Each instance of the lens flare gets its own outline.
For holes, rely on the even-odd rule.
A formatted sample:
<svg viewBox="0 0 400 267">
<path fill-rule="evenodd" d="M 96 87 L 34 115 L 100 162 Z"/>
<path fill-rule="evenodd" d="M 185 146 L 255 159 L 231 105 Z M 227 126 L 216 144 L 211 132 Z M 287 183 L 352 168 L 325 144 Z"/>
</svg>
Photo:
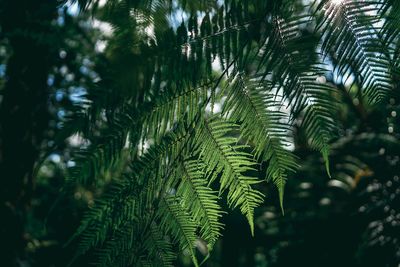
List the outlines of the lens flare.
<svg viewBox="0 0 400 267">
<path fill-rule="evenodd" d="M 340 5 L 346 0 L 331 0 L 331 2 L 335 5 Z"/>
</svg>

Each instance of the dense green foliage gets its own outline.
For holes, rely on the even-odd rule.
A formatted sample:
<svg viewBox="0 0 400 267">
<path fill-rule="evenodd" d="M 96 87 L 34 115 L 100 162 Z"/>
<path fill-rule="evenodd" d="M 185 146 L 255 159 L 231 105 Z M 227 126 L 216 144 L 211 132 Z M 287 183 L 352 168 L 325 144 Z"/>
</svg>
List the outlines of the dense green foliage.
<svg viewBox="0 0 400 267">
<path fill-rule="evenodd" d="M 400 259 L 400 241 L 396 234 L 400 226 L 399 203 L 399 134 L 397 130 L 400 98 L 398 94 L 400 37 L 400 4 L 394 0 L 330 0 L 312 1 L 290 0 L 225 0 L 221 1 L 149 0 L 75 0 L 58 7 L 40 0 L 41 14 L 30 1 L 19 0 L 12 4 L 0 3 L 0 15 L 9 14 L 0 19 L 0 171 L 4 183 L 0 211 L 7 219 L 1 224 L 1 251 L 6 256 L 5 265 L 21 266 L 27 254 L 32 266 L 86 266 L 89 262 L 99 266 L 176 266 L 182 265 L 231 266 L 376 266 L 395 267 Z M 79 5 L 80 11 L 71 11 Z"/>
<path fill-rule="evenodd" d="M 145 1 L 141 2 L 111 1 L 96 10 L 113 26 L 113 34 L 106 49 L 112 63 L 108 79 L 101 80 L 89 107 L 84 106 L 82 114 L 97 125 L 100 137 L 76 155 L 76 165 L 70 172 L 69 181 L 89 184 L 96 182 L 119 163 L 125 160 L 126 166 L 114 176 L 109 187 L 86 215 L 76 235 L 80 240 L 78 256 L 98 247 L 98 265 L 117 265 L 172 266 L 176 250 L 189 253 L 195 266 L 199 264 L 196 248 L 199 242 L 207 246 L 206 255 L 211 252 L 223 226 L 219 221 L 224 212 L 219 200 L 224 198 L 231 209 L 238 208 L 247 219 L 252 234 L 254 230 L 254 210 L 264 202 L 264 195 L 259 188 L 260 182 L 269 181 L 276 186 L 283 210 L 284 188 L 288 177 L 297 170 L 299 161 L 289 147 L 293 142 L 292 125 L 298 124 L 309 146 L 322 154 L 328 175 L 330 175 L 330 143 L 339 135 L 338 115 L 340 93 L 333 82 L 327 82 L 325 77 L 332 67 L 335 76 L 357 86 L 362 101 L 373 107 L 384 105 L 393 93 L 393 84 L 397 66 L 398 40 L 395 13 L 398 7 L 387 1 L 324 1 L 305 6 L 295 1 L 232 1 L 217 3 L 208 1 L 191 4 L 183 2 Z M 178 12 L 182 12 L 182 21 L 173 20 L 177 27 L 169 27 L 167 19 Z M 92 134 L 89 129 L 83 136 Z"/>
</svg>

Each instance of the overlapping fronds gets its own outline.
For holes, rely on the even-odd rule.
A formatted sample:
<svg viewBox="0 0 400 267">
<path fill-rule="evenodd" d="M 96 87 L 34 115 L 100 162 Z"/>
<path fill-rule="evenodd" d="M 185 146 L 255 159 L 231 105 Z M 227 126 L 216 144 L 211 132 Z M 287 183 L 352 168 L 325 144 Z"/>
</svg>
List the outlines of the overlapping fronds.
<svg viewBox="0 0 400 267">
<path fill-rule="evenodd" d="M 345 80 L 350 79 L 352 75 L 355 75 L 361 84 L 370 102 L 383 101 L 390 93 L 393 87 L 392 83 L 390 58 L 386 50 L 380 35 L 381 31 L 381 27 L 379 23 L 381 20 L 382 3 L 375 1 L 349 1 L 345 0 L 338 4 L 324 0 L 318 7 L 322 14 L 319 19 L 317 28 L 321 31 L 322 37 L 322 50 L 325 55 L 331 55 L 337 63 L 335 69 Z"/>
<path fill-rule="evenodd" d="M 149 260 L 153 263 L 149 266 L 165 266 L 172 267 L 176 257 L 172 245 L 165 237 L 157 224 L 153 223 L 150 227 L 150 230 L 145 233 L 147 234 L 144 238 L 145 241 L 143 246 L 148 250 Z"/>
<path fill-rule="evenodd" d="M 126 114 L 117 107 L 122 104 L 130 118 L 114 127 L 112 122 L 104 121 L 111 135 L 81 151 L 76 161 L 77 166 L 71 170 L 71 177 L 79 182 L 94 180 L 120 160 L 119 153 L 124 149 L 129 150 L 129 167 L 116 175 L 108 189 L 88 212 L 77 232 L 81 240 L 78 255 L 96 250 L 96 265 L 105 266 L 174 266 L 176 257 L 175 247 L 188 253 L 197 266 L 199 254 L 195 245 L 206 241 L 208 253 L 221 235 L 223 226 L 219 218 L 225 213 L 220 202 L 225 200 L 231 208 L 238 208 L 247 219 L 254 234 L 253 211 L 265 201 L 259 185 L 263 180 L 271 181 L 278 189 L 282 206 L 284 185 L 298 166 L 299 161 L 289 148 L 293 143 L 293 124 L 301 121 L 300 130 L 304 133 L 310 147 L 321 152 L 329 175 L 329 161 L 330 145 L 338 131 L 337 115 L 340 104 L 334 81 L 327 76 L 339 76 L 343 81 L 355 78 L 352 84 L 360 88 L 371 102 L 379 102 L 392 92 L 393 76 L 398 65 L 399 37 L 398 33 L 399 17 L 394 11 L 399 9 L 396 1 L 343 1 L 339 4 L 325 0 L 306 8 L 300 1 L 246 1 L 228 0 L 210 4 L 174 2 L 172 6 L 161 1 L 110 1 L 115 7 L 108 10 L 107 21 L 115 27 L 116 33 L 111 37 L 107 54 L 115 70 L 96 93 L 114 94 L 107 86 L 124 88 L 118 91 L 118 101 L 103 106 L 93 98 L 92 105 L 111 114 Z M 260 165 L 266 166 L 266 179 L 260 179 Z M 175 14 L 181 11 L 181 16 L 177 21 Z M 150 18 L 142 20 L 146 13 Z"/>
<path fill-rule="evenodd" d="M 126 227 L 117 229 L 113 234 L 112 238 L 108 239 L 104 244 L 101 249 L 97 250 L 98 257 L 93 263 L 97 266 L 109 266 L 113 264 L 117 259 L 118 263 L 117 266 L 129 266 L 132 256 L 128 251 L 134 250 L 134 246 L 137 246 L 141 240 L 135 240 L 136 235 L 135 232 L 138 231 L 135 226 L 131 221 L 127 221 Z"/>
<path fill-rule="evenodd" d="M 215 174 L 221 174 L 220 181 L 220 192 L 228 190 L 228 204 L 234 208 L 239 206 L 242 213 L 247 217 L 252 233 L 254 232 L 253 216 L 255 208 L 263 202 L 263 194 L 251 187 L 260 182 L 256 177 L 252 177 L 248 173 L 255 170 L 255 162 L 251 154 L 244 150 L 249 147 L 245 145 L 238 144 L 239 140 L 234 136 L 227 136 L 228 132 L 232 132 L 239 127 L 235 124 L 214 118 L 210 120 L 204 120 L 199 131 L 195 137 L 199 145 L 198 149 L 201 157 L 209 170 L 215 170 Z M 216 175 L 213 175 L 212 180 L 216 180 Z"/>
<path fill-rule="evenodd" d="M 315 38 L 308 33 L 304 32 L 304 29 L 309 26 L 310 19 L 310 15 L 297 15 L 291 11 L 284 17 L 274 16 L 271 27 L 271 34 L 265 43 L 261 57 L 260 68 L 264 68 L 265 77 L 269 72 L 273 77 L 273 82 L 278 85 L 282 92 L 284 98 L 288 103 L 292 110 L 292 114 L 298 114 L 302 109 L 305 112 L 304 123 L 305 132 L 311 146 L 321 152 L 328 167 L 329 164 L 328 156 L 329 152 L 329 144 L 336 134 L 337 128 L 335 120 L 336 99 L 333 94 L 333 88 L 323 82 L 318 82 L 318 79 L 323 78 L 326 72 L 323 65 L 319 64 L 319 56 L 316 45 Z"/>
<path fill-rule="evenodd" d="M 170 90 L 175 92 L 169 92 L 157 98 L 155 102 L 144 103 L 141 112 L 143 114 L 144 136 L 155 137 L 161 136 L 167 132 L 177 121 L 180 121 L 187 117 L 188 121 L 193 121 L 195 118 L 201 104 L 205 102 L 208 98 L 209 86 L 213 83 L 201 85 L 193 88 L 189 85 L 185 86 L 182 90 Z"/>
<path fill-rule="evenodd" d="M 89 210 L 83 219 L 81 225 L 72 239 L 79 235 L 81 240 L 78 250 L 78 254 L 86 253 L 89 249 L 99 244 L 103 243 L 111 229 L 117 229 L 127 221 L 131 221 L 143 216 L 144 211 L 140 207 L 151 205 L 156 196 L 167 181 L 167 179 L 151 179 L 150 176 L 165 175 L 166 170 L 157 164 L 169 154 L 176 154 L 185 141 L 186 135 L 182 129 L 178 129 L 175 133 L 171 133 L 163 138 L 161 142 L 147 151 L 141 158 L 133 163 L 130 168 L 132 172 L 119 179 L 114 181 L 110 187 L 103 195 L 102 199 L 96 201 L 94 207 Z"/>
<path fill-rule="evenodd" d="M 240 74 L 238 74 L 227 94 L 223 112 L 232 120 L 240 123 L 243 135 L 254 147 L 255 155 L 262 160 L 269 162 L 267 173 L 267 179 L 272 180 L 279 190 L 280 200 L 282 206 L 284 185 L 289 173 L 295 171 L 297 167 L 296 159 L 292 153 L 288 151 L 286 147 L 289 141 L 290 135 L 290 127 L 282 122 L 287 121 L 286 115 L 278 110 L 280 104 L 275 101 L 274 96 L 268 93 L 268 83 L 266 88 L 262 82 L 255 80 L 247 80 Z"/>
<path fill-rule="evenodd" d="M 104 136 L 95 144 L 91 144 L 86 148 L 81 148 L 75 155 L 74 160 L 76 165 L 72 168 L 70 170 L 68 179 L 72 182 L 78 182 L 82 184 L 89 184 L 94 182 L 108 170 L 114 166 L 116 162 L 120 159 L 121 153 L 127 142 L 128 128 L 122 126 L 132 122 L 126 115 L 124 119 L 125 120 L 112 123 L 109 129 L 103 131 Z M 83 137 L 76 134 L 75 138 L 84 145 L 84 141 Z"/>
<path fill-rule="evenodd" d="M 194 249 L 196 238 L 196 223 L 190 216 L 188 212 L 184 209 L 182 209 L 182 205 L 179 203 L 180 199 L 173 196 L 167 196 L 162 198 L 159 207 L 157 214 L 157 218 L 160 222 L 160 226 L 163 231 L 171 235 L 173 241 L 179 244 L 180 249 L 189 251 L 195 265 L 197 265 L 197 261 L 195 256 Z"/>
<path fill-rule="evenodd" d="M 223 226 L 219 221 L 220 217 L 222 217 L 222 210 L 218 203 L 218 195 L 208 186 L 205 174 L 206 167 L 200 160 L 189 160 L 191 161 L 181 162 L 176 174 L 183 174 L 176 193 L 182 200 L 183 204 L 188 210 L 195 221 L 197 222 L 200 229 L 200 237 L 208 243 L 211 249 L 221 234 L 221 230 Z"/>
</svg>

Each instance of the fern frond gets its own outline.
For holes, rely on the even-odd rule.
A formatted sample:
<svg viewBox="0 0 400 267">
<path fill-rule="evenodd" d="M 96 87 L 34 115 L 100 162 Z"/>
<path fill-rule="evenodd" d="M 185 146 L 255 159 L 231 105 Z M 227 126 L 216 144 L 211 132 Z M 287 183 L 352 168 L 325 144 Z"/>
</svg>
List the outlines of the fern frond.
<svg viewBox="0 0 400 267">
<path fill-rule="evenodd" d="M 144 238 L 144 242 L 143 246 L 148 252 L 148 260 L 153 263 L 151 266 L 169 267 L 173 267 L 173 262 L 175 261 L 176 257 L 175 253 L 173 252 L 173 248 L 170 242 L 163 234 L 160 229 L 158 225 L 153 222 L 151 225 L 149 230 L 147 234 Z"/>
<path fill-rule="evenodd" d="M 389 51 L 391 64 L 393 65 L 392 70 L 394 74 L 398 75 L 399 73 L 400 59 L 399 61 L 400 49 L 400 2 L 393 0 L 382 0 L 379 1 L 382 6 L 380 10 L 381 22 L 382 26 L 379 33 L 383 47 Z"/>
<path fill-rule="evenodd" d="M 168 155 L 177 153 L 187 137 L 182 129 L 177 129 L 175 134 L 172 132 L 165 136 L 159 144 L 152 147 L 139 159 L 132 163 L 130 175 L 126 174 L 124 178 L 116 181 L 111 185 L 110 189 L 103 194 L 102 198 L 96 201 L 94 207 L 88 211 L 76 233 L 70 240 L 80 237 L 80 242 L 77 251 L 77 256 L 84 254 L 91 248 L 101 244 L 107 238 L 107 234 L 113 229 L 117 229 L 123 225 L 126 221 L 131 221 L 142 216 L 148 211 L 140 209 L 143 207 L 150 207 L 158 195 L 161 189 L 166 187 L 167 179 L 157 179 L 167 171 L 159 163 Z"/>
<path fill-rule="evenodd" d="M 143 132 L 143 136 L 156 137 L 161 136 L 173 127 L 176 122 L 184 120 L 184 118 L 189 121 L 193 121 L 198 111 L 200 104 L 204 102 L 207 98 L 207 96 L 211 88 L 211 82 L 199 86 L 193 87 L 188 84 L 181 88 L 169 89 L 168 91 L 156 98 L 154 102 L 147 102 L 143 104 L 141 109 L 143 118 L 143 125 L 145 125 Z"/>
<path fill-rule="evenodd" d="M 330 70 L 320 62 L 330 57 L 327 65 L 334 65 L 334 75 L 348 79 L 356 75 L 357 85 L 371 102 L 382 100 L 389 94 L 393 86 L 392 75 L 400 64 L 400 37 L 397 25 L 399 5 L 393 0 L 344 0 L 341 4 L 333 5 L 332 1 L 321 0 L 315 11 L 291 0 L 273 1 L 215 1 L 207 5 L 182 1 L 145 0 L 141 1 L 111 0 L 104 7 L 102 18 L 112 24 L 114 32 L 108 43 L 106 56 L 115 70 L 99 87 L 97 92 L 90 91 L 94 114 L 107 114 L 106 118 L 95 118 L 93 122 L 108 126 L 106 131 L 101 131 L 102 139 L 89 136 L 92 145 L 77 154 L 76 167 L 69 172 L 72 179 L 89 184 L 122 160 L 119 155 L 129 150 L 129 165 L 122 171 L 114 173 L 116 177 L 84 218 L 77 234 L 81 240 L 78 255 L 99 247 L 98 266 L 172 266 L 176 257 L 174 248 L 189 252 L 196 266 L 195 246 L 199 239 L 206 240 L 209 251 L 220 236 L 223 226 L 220 222 L 223 211 L 218 202 L 219 198 L 226 195 L 230 208 L 239 208 L 249 222 L 251 233 L 254 233 L 254 210 L 264 202 L 264 195 L 256 188 L 263 179 L 258 178 L 257 163 L 266 164 L 266 180 L 271 182 L 278 188 L 281 207 L 286 180 L 298 168 L 297 159 L 287 147 L 292 141 L 292 122 L 300 120 L 310 147 L 321 152 L 329 174 L 329 161 L 330 145 L 338 129 L 336 121 L 338 97 L 334 87 L 327 83 L 325 77 Z M 178 9 L 186 14 L 181 22 L 171 18 Z M 110 86 L 119 90 L 117 96 L 110 101 L 107 97 L 116 92 L 105 94 Z M 107 116 L 116 114 L 127 120 L 110 120 Z M 96 0 L 78 0 L 84 5 Z M 286 105 L 289 111 L 281 112 Z"/>
<path fill-rule="evenodd" d="M 263 202 L 264 195 L 260 192 L 252 188 L 253 185 L 261 182 L 255 177 L 248 176 L 246 172 L 254 171 L 255 162 L 252 155 L 244 151 L 248 146 L 238 144 L 239 140 L 237 137 L 226 135 L 240 128 L 233 123 L 224 121 L 216 117 L 210 120 L 204 120 L 199 131 L 196 134 L 196 141 L 199 145 L 198 149 L 200 156 L 207 166 L 207 171 L 213 173 L 211 181 L 215 180 L 220 173 L 220 193 L 228 189 L 228 203 L 231 207 L 235 208 L 239 206 L 241 211 L 246 217 L 250 226 L 251 232 L 254 233 L 254 226 L 253 219 L 254 209 Z"/>
<path fill-rule="evenodd" d="M 96 250 L 95 255 L 97 255 L 96 260 L 92 263 L 98 266 L 104 267 L 111 266 L 119 266 L 121 267 L 130 265 L 135 254 L 135 252 L 138 253 L 137 248 L 139 244 L 140 240 L 134 238 L 137 236 L 136 231 L 138 231 L 135 222 L 131 221 L 124 222 L 124 227 L 119 228 L 115 230 L 115 231 L 100 248 Z"/>
<path fill-rule="evenodd" d="M 173 241 L 178 243 L 181 251 L 188 250 L 191 256 L 193 263 L 198 266 L 197 260 L 194 252 L 194 248 L 196 239 L 196 224 L 187 211 L 183 209 L 182 205 L 180 204 L 180 200 L 175 197 L 171 195 L 162 198 L 159 205 L 156 217 L 160 222 L 160 228 L 166 233 L 170 234 Z"/>
<path fill-rule="evenodd" d="M 104 137 L 95 144 L 91 144 L 86 148 L 81 148 L 81 150 L 74 155 L 75 166 L 68 169 L 67 183 L 72 184 L 78 184 L 87 185 L 97 181 L 95 178 L 99 178 L 107 171 L 114 166 L 116 162 L 120 159 L 122 151 L 125 146 L 127 140 L 128 130 L 125 126 L 131 124 L 132 120 L 129 115 L 123 114 L 112 122 L 103 133 Z"/>
<path fill-rule="evenodd" d="M 352 74 L 356 75 L 360 81 L 362 85 L 366 95 L 371 103 L 382 101 L 389 95 L 393 87 L 391 79 L 391 73 L 387 71 L 391 69 L 390 59 L 386 55 L 380 39 L 377 35 L 381 30 L 377 24 L 381 18 L 380 14 L 381 6 L 378 1 L 351 1 L 345 0 L 339 6 L 329 2 L 319 5 L 319 10 L 322 14 L 317 27 L 321 31 L 322 37 L 322 49 L 325 55 L 332 53 L 337 61 L 336 69 L 346 80 L 350 78 Z"/>
<path fill-rule="evenodd" d="M 211 249 L 221 233 L 223 226 L 219 221 L 220 218 L 223 212 L 217 202 L 218 198 L 214 191 L 207 186 L 208 182 L 204 171 L 206 166 L 198 160 L 190 160 L 185 162 L 181 162 L 179 169 L 177 173 L 182 175 L 181 181 L 176 192 L 177 196 L 181 197 L 183 205 L 185 206 L 193 218 L 198 223 L 200 230 L 200 237 L 208 243 L 208 247 Z"/>
<path fill-rule="evenodd" d="M 255 155 L 263 161 L 269 161 L 267 172 L 268 180 L 272 180 L 279 190 L 280 200 L 282 206 L 283 194 L 283 189 L 288 173 L 294 172 L 297 168 L 296 157 L 290 152 L 285 147 L 289 141 L 289 137 L 290 130 L 288 126 L 281 123 L 285 120 L 285 114 L 278 111 L 279 104 L 274 101 L 273 97 L 267 93 L 269 88 L 265 88 L 262 83 L 255 80 L 252 81 L 244 78 L 242 74 L 239 73 L 233 83 L 229 88 L 222 112 L 231 120 L 239 122 L 241 126 L 241 131 L 246 139 L 250 141 L 255 147 Z"/>
<path fill-rule="evenodd" d="M 329 144 L 334 137 L 336 137 L 337 127 L 335 123 L 337 100 L 334 96 L 332 87 L 323 82 L 318 82 L 319 77 L 324 77 L 326 71 L 321 64 L 318 64 L 319 56 L 316 50 L 317 41 L 301 32 L 301 28 L 306 26 L 310 19 L 309 15 L 303 15 L 297 16 L 295 15 L 289 18 L 275 17 L 272 29 L 272 35 L 267 41 L 265 45 L 265 52 L 261 57 L 260 67 L 263 67 L 266 74 L 270 70 L 274 78 L 274 83 L 278 83 L 283 93 L 285 100 L 287 100 L 292 110 L 292 114 L 296 114 L 305 109 L 305 118 L 303 121 L 303 126 L 311 147 L 321 152 L 326 164 L 329 175 Z"/>
<path fill-rule="evenodd" d="M 96 200 L 93 208 L 89 209 L 82 220 L 81 224 L 75 234 L 71 237 L 71 241 L 79 236 L 79 242 L 75 258 L 84 254 L 92 248 L 102 244 L 106 240 L 111 229 L 117 229 L 127 221 L 125 220 L 133 221 L 138 217 L 134 214 L 136 201 L 135 198 L 127 197 L 123 197 L 124 190 L 128 185 L 120 182 L 114 184 L 111 188 L 100 200 Z"/>
</svg>

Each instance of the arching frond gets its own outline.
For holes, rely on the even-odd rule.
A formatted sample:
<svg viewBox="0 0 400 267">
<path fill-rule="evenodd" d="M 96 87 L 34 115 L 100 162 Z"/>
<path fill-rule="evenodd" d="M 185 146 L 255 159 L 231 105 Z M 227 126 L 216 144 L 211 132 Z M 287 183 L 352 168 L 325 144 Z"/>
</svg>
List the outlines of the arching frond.
<svg viewBox="0 0 400 267">
<path fill-rule="evenodd" d="M 264 77 L 270 72 L 273 77 L 273 81 L 279 85 L 284 97 L 284 101 L 287 101 L 292 110 L 292 114 L 298 114 L 300 111 L 305 110 L 305 118 L 303 121 L 303 126 L 307 137 L 312 148 L 319 150 L 322 154 L 326 164 L 329 175 L 329 144 L 336 135 L 337 127 L 335 123 L 337 99 L 334 96 L 333 89 L 324 82 L 318 82 L 319 77 L 324 77 L 326 71 L 319 62 L 319 55 L 317 52 L 317 44 L 316 39 L 301 30 L 306 27 L 310 21 L 310 16 L 306 15 L 298 15 L 289 13 L 282 17 L 274 17 L 272 25 L 271 35 L 266 41 L 264 51 L 261 56 L 260 68 L 264 68 Z"/>
<path fill-rule="evenodd" d="M 285 182 L 298 167 L 298 160 L 289 147 L 293 145 L 293 125 L 301 121 L 300 131 L 308 141 L 308 146 L 321 152 L 329 174 L 329 158 L 331 142 L 337 137 L 340 94 L 334 84 L 337 76 L 344 81 L 354 79 L 349 89 L 359 88 L 371 102 L 379 102 L 391 93 L 393 85 L 393 74 L 398 72 L 400 48 L 398 6 L 395 0 L 345 0 L 336 4 L 327 0 L 318 1 L 320 5 L 304 6 L 303 1 L 201 1 L 197 2 L 177 1 L 108 1 L 102 13 L 103 19 L 112 24 L 114 32 L 110 39 L 105 53 L 113 70 L 92 96 L 92 108 L 127 119 L 100 120 L 107 132 L 101 131 L 102 139 L 90 138 L 94 143 L 76 155 L 76 167 L 71 169 L 70 178 L 81 183 L 91 182 L 113 167 L 122 151 L 128 151 L 127 165 L 123 172 L 112 172 L 116 177 L 84 218 L 77 234 L 81 240 L 78 255 L 99 247 L 97 264 L 105 266 L 174 266 L 176 257 L 175 248 L 189 253 L 196 266 L 196 241 L 206 240 L 209 252 L 221 234 L 223 226 L 219 218 L 225 213 L 217 200 L 226 196 L 229 207 L 239 209 L 249 222 L 251 232 L 254 233 L 254 210 L 264 202 L 264 195 L 257 186 L 261 182 L 258 164 L 266 165 L 266 179 L 277 187 L 282 206 Z M 112 94 L 117 94 L 116 101 L 105 101 Z M 93 1 L 81 1 L 83 6 Z M 334 79 L 325 79 L 332 74 Z"/>
<path fill-rule="evenodd" d="M 208 98 L 208 94 L 212 83 L 210 83 L 194 87 L 189 86 L 191 85 L 183 86 L 182 91 L 176 90 L 170 90 L 156 99 L 156 101 L 148 103 L 144 103 L 141 111 L 144 117 L 143 124 L 145 127 L 144 131 L 144 136 L 159 136 L 164 134 L 178 121 L 182 121 L 186 116 L 188 121 L 193 121 L 198 111 L 198 107 Z"/>
<path fill-rule="evenodd" d="M 251 81 L 246 79 L 239 73 L 227 92 L 227 98 L 224 103 L 224 112 L 228 118 L 241 124 L 241 130 L 245 138 L 254 144 L 256 157 L 264 161 L 268 161 L 267 178 L 273 181 L 279 190 L 280 200 L 282 206 L 284 185 L 289 173 L 295 171 L 297 167 L 296 157 L 285 148 L 289 140 L 290 127 L 281 123 L 285 120 L 285 114 L 278 111 L 279 105 L 274 99 L 273 95 L 268 94 L 268 88 L 263 87 L 263 83 L 256 80 Z"/>
<path fill-rule="evenodd" d="M 381 5 L 378 1 L 349 1 L 345 0 L 339 6 L 331 2 L 322 3 L 318 9 L 322 14 L 318 22 L 318 26 L 322 35 L 322 49 L 324 54 L 327 55 L 332 53 L 337 61 L 336 70 L 343 76 L 345 80 L 350 79 L 351 75 L 356 75 L 363 87 L 365 93 L 371 102 L 382 101 L 389 95 L 393 87 L 391 79 L 391 73 L 387 71 L 391 69 L 390 59 L 385 52 L 381 39 L 379 38 L 380 28 L 377 24 L 381 19 L 380 15 Z"/>
<path fill-rule="evenodd" d="M 221 207 L 217 204 L 218 197 L 213 190 L 208 187 L 207 177 L 204 172 L 206 168 L 202 162 L 198 160 L 189 160 L 191 161 L 181 162 L 177 174 L 182 175 L 181 181 L 176 192 L 177 196 L 181 197 L 183 206 L 185 206 L 195 221 L 197 222 L 200 229 L 200 237 L 206 241 L 210 249 L 211 249 L 221 234 L 221 231 L 223 226 L 219 221 L 220 217 L 222 217 L 222 212 Z"/>
<path fill-rule="evenodd" d="M 255 162 L 251 154 L 244 151 L 248 146 L 238 144 L 239 139 L 232 136 L 227 136 L 228 133 L 238 129 L 239 127 L 232 123 L 223 121 L 217 118 L 209 120 L 204 120 L 195 138 L 199 144 L 198 150 L 201 158 L 205 163 L 209 172 L 214 172 L 212 180 L 215 180 L 219 174 L 221 175 L 220 182 L 220 192 L 228 190 L 228 204 L 234 208 L 239 206 L 242 213 L 247 217 L 252 233 L 254 232 L 253 216 L 254 212 L 254 208 L 263 202 L 263 194 L 251 187 L 253 185 L 261 182 L 257 178 L 247 175 L 248 172 L 255 171 Z"/>
<path fill-rule="evenodd" d="M 148 252 L 148 260 L 153 264 L 150 266 L 159 266 L 172 267 L 174 261 L 176 257 L 174 253 L 173 254 L 173 249 L 172 245 L 168 239 L 163 235 L 159 226 L 154 223 L 152 223 L 149 230 L 144 238 L 145 242 L 144 242 L 143 246 Z"/>
<path fill-rule="evenodd" d="M 126 176 L 122 179 L 114 181 L 110 188 L 105 192 L 100 200 L 96 201 L 94 207 L 88 211 L 81 223 L 81 225 L 72 239 L 80 236 L 80 244 L 76 255 L 81 255 L 87 252 L 91 248 L 103 243 L 110 231 L 122 227 L 126 221 L 132 221 L 142 216 L 146 211 L 141 208 L 151 206 L 162 188 L 166 188 L 167 179 L 153 179 L 165 174 L 166 170 L 158 165 L 159 160 L 164 158 L 167 154 L 176 154 L 176 152 L 185 140 L 186 136 L 184 132 L 177 130 L 177 133 L 171 133 L 163 138 L 162 142 L 148 150 L 142 157 L 131 165 L 132 177 Z"/>
<path fill-rule="evenodd" d="M 191 218 L 188 212 L 182 208 L 181 204 L 179 203 L 179 199 L 173 196 L 166 196 L 161 200 L 159 208 L 157 213 L 157 217 L 160 221 L 160 226 L 163 231 L 171 235 L 171 236 L 175 242 L 179 243 L 180 249 L 183 250 L 188 250 L 195 265 L 198 266 L 198 264 L 195 256 L 194 249 L 196 238 L 196 225 L 195 221 Z"/>
<path fill-rule="evenodd" d="M 104 137 L 95 144 L 90 144 L 87 148 L 83 148 L 75 154 L 74 160 L 75 166 L 69 169 L 68 183 L 78 183 L 86 185 L 96 182 L 96 178 L 100 177 L 107 171 L 114 166 L 116 162 L 120 159 L 122 151 L 126 143 L 127 139 L 128 129 L 124 126 L 133 122 L 126 114 L 111 124 L 109 128 L 105 130 Z"/>
</svg>

